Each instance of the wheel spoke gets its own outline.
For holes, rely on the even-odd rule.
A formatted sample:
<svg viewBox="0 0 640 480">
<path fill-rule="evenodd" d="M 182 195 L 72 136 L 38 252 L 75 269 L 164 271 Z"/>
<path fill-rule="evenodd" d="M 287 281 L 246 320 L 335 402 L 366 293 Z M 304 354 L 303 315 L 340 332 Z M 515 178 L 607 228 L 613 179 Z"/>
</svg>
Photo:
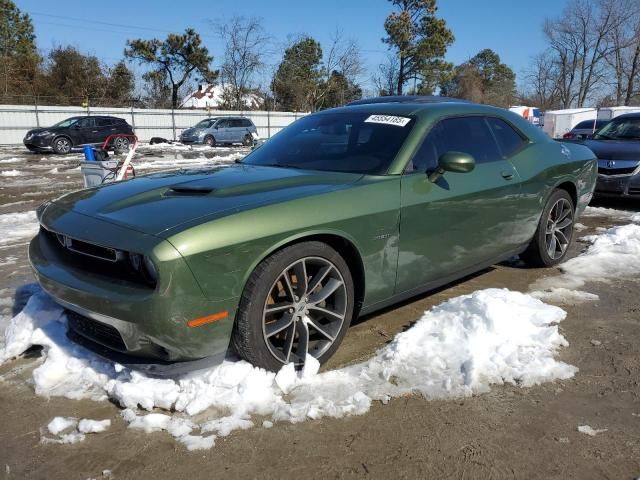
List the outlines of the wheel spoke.
<svg viewBox="0 0 640 480">
<path fill-rule="evenodd" d="M 331 278 L 322 288 L 320 291 L 314 294 L 309 297 L 309 304 L 316 304 L 321 302 L 325 300 L 339 288 L 344 284 L 341 281 L 334 278 Z"/>
<path fill-rule="evenodd" d="M 294 319 L 294 315 L 287 313 L 280 319 L 270 323 L 265 326 L 265 334 L 267 338 L 269 338 L 286 329 L 293 323 Z"/>
<path fill-rule="evenodd" d="M 289 275 L 287 270 L 285 270 L 282 274 L 281 279 L 283 277 L 287 292 L 289 295 L 291 300 L 294 301 L 296 296 L 290 280 Z"/>
<path fill-rule="evenodd" d="M 301 299 L 307 293 L 308 283 L 307 271 L 306 266 L 305 259 L 303 259 L 292 267 L 296 277 L 296 292 Z"/>
<path fill-rule="evenodd" d="M 287 331 L 285 341 L 283 347 L 283 352 L 285 363 L 289 363 L 295 337 L 296 327 L 295 322 Z"/>
<path fill-rule="evenodd" d="M 563 230 L 568 227 L 573 223 L 573 221 L 571 217 L 567 217 L 562 221 L 557 224 L 556 227 L 559 230 Z"/>
<path fill-rule="evenodd" d="M 326 327 L 322 326 L 318 323 L 313 321 L 310 317 L 307 317 L 307 323 L 315 330 L 330 341 L 333 342 L 336 338 L 325 329 Z"/>
<path fill-rule="evenodd" d="M 556 220 L 556 223 L 558 223 L 562 221 L 571 213 L 571 209 L 569 208 L 564 209 L 563 207 L 563 209 L 561 212 L 561 213 Z"/>
<path fill-rule="evenodd" d="M 566 245 L 569 243 L 567 238 L 565 234 L 560 230 L 556 230 L 555 235 L 555 236 L 557 240 L 561 245 L 561 246 Z"/>
<path fill-rule="evenodd" d="M 271 314 L 281 312 L 285 310 L 293 308 L 293 304 L 289 302 L 282 302 L 280 303 L 276 303 L 268 305 L 265 309 L 265 314 Z"/>
<path fill-rule="evenodd" d="M 318 271 L 315 276 L 311 280 L 308 287 L 307 293 L 311 294 L 321 283 L 332 270 L 332 266 L 328 265 Z"/>
<path fill-rule="evenodd" d="M 305 359 L 308 352 L 309 338 L 309 332 L 308 327 L 304 321 L 297 321 L 296 324 L 296 332 L 298 333 L 296 350 L 295 353 L 303 363 Z"/>
<path fill-rule="evenodd" d="M 548 250 L 548 255 L 553 259 L 557 258 L 555 254 L 556 250 L 556 246 L 557 242 L 555 235 L 551 235 L 551 238 L 549 242 L 547 252 Z"/>
<path fill-rule="evenodd" d="M 345 316 L 338 313 L 325 308 L 319 307 L 315 305 L 310 305 L 309 308 L 311 310 L 320 313 L 326 317 L 329 317 L 334 319 L 335 320 L 343 320 Z"/>
</svg>

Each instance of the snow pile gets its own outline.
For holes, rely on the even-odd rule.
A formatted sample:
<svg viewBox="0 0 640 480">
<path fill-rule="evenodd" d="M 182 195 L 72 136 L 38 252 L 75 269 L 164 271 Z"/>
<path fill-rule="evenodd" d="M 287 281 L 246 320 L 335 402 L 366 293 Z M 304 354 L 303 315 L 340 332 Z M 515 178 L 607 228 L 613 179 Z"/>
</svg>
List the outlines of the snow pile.
<svg viewBox="0 0 640 480">
<path fill-rule="evenodd" d="M 78 443 L 84 441 L 86 437 L 85 434 L 105 432 L 110 427 L 111 423 L 110 419 L 100 420 L 83 419 L 79 421 L 74 417 L 59 417 L 52 418 L 47 427 L 48 432 L 54 436 L 54 438 L 41 436 L 41 443 L 69 444 Z"/>
<path fill-rule="evenodd" d="M 587 250 L 580 255 L 565 262 L 560 267 L 563 274 L 557 276 L 544 278 L 534 283 L 531 288 L 550 291 L 561 289 L 565 291 L 578 289 L 582 287 L 589 281 L 608 281 L 612 279 L 627 278 L 632 278 L 640 274 L 640 225 L 634 223 L 610 228 L 605 230 L 602 234 L 583 237 L 582 240 L 590 244 Z M 532 295 L 545 299 L 545 293 L 533 292 Z M 574 292 L 572 296 L 579 295 L 584 296 L 585 292 Z M 636 219 L 640 221 L 640 216 Z"/>
<path fill-rule="evenodd" d="M 212 448 L 216 437 L 227 435 L 234 430 L 254 427 L 254 416 L 270 417 L 259 422 L 268 427 L 275 421 L 297 422 L 324 417 L 340 417 L 367 413 L 373 400 L 386 402 L 394 397 L 418 393 L 429 399 L 462 397 L 488 391 L 492 384 L 510 383 L 526 386 L 573 376 L 577 368 L 553 359 L 559 347 L 567 345 L 556 324 L 565 318 L 565 311 L 521 293 L 498 289 L 488 289 L 452 299 L 426 313 L 412 328 L 398 335 L 369 361 L 338 370 L 317 374 L 319 365 L 310 358 L 302 372 L 296 372 L 290 364 L 276 374 L 254 367 L 246 362 L 227 360 L 217 367 L 188 374 L 176 379 L 154 379 L 103 360 L 68 340 L 65 334 L 66 318 L 61 308 L 42 292 L 33 295 L 22 312 L 13 318 L 5 333 L 5 344 L 0 349 L 0 363 L 20 354 L 32 345 L 43 345 L 45 361 L 32 372 L 35 389 L 39 395 L 58 395 L 70 398 L 111 399 L 126 409 L 121 414 L 131 427 L 148 431 L 165 430 L 190 449 Z M 165 409 L 167 413 L 137 414 L 137 408 L 150 411 L 155 408 Z M 200 424 L 191 418 L 197 414 Z"/>
<path fill-rule="evenodd" d="M 0 246 L 15 244 L 21 242 L 25 242 L 33 237 L 37 232 L 39 227 L 35 212 L 30 210 L 30 212 L 10 213 L 0 215 L 0 232 L 3 232 L 0 236 Z"/>
<path fill-rule="evenodd" d="M 0 176 L 7 177 L 13 177 L 21 175 L 21 172 L 18 170 L 13 169 L 13 170 L 0 171 Z"/>
<path fill-rule="evenodd" d="M 588 206 L 585 210 L 582 215 L 584 217 L 605 217 L 620 220 L 629 220 L 636 214 L 632 211 L 622 210 L 615 209 L 602 207 L 596 207 Z"/>
<path fill-rule="evenodd" d="M 603 433 L 608 431 L 608 429 L 593 429 L 591 426 L 587 425 L 582 425 L 577 427 L 578 432 L 583 433 L 589 436 L 595 436 L 600 433 Z"/>
</svg>

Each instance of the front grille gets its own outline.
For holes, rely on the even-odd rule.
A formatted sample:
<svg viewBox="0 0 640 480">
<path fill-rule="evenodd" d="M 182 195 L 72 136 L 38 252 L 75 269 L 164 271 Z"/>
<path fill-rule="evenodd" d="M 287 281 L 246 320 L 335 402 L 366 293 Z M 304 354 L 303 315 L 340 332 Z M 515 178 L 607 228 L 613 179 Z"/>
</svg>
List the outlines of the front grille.
<svg viewBox="0 0 640 480">
<path fill-rule="evenodd" d="M 116 262 L 124 258 L 123 252 L 110 248 L 78 240 L 62 234 L 56 233 L 55 235 L 59 243 L 70 251 L 91 257 L 111 262 Z"/>
<path fill-rule="evenodd" d="M 126 346 L 118 330 L 111 326 L 94 320 L 67 309 L 68 326 L 77 333 L 87 338 L 100 344 L 119 351 L 127 351 Z"/>
<path fill-rule="evenodd" d="M 616 168 L 610 169 L 602 167 L 598 167 L 598 173 L 604 175 L 627 175 L 633 173 L 636 169 L 637 167 L 620 168 Z"/>
<path fill-rule="evenodd" d="M 628 190 L 629 195 L 640 195 L 640 186 L 630 186 Z"/>
<path fill-rule="evenodd" d="M 90 276 L 105 280 L 112 281 L 116 280 L 120 283 L 138 287 L 155 288 L 156 282 L 143 272 L 142 268 L 135 270 L 130 259 L 132 254 L 118 250 L 74 239 L 48 230 L 41 226 L 40 233 L 45 239 L 48 245 L 54 250 L 60 261 L 65 265 L 83 272 Z"/>
</svg>

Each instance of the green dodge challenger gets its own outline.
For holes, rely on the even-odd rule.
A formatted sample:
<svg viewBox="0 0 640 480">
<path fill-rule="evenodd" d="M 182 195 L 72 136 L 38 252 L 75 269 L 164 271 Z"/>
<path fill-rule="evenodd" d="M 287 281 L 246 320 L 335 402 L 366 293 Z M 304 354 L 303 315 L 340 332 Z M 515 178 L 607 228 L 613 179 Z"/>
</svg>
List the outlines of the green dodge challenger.
<svg viewBox="0 0 640 480">
<path fill-rule="evenodd" d="M 28 248 L 30 260 L 40 285 L 68 311 L 69 334 L 78 341 L 113 359 L 155 375 L 170 375 L 222 361 L 229 348 L 253 364 L 273 371 L 290 362 L 302 365 L 309 354 L 323 363 L 337 350 L 353 318 L 425 292 L 518 254 L 532 266 L 550 266 L 563 261 L 572 238 L 573 223 L 592 198 L 597 172 L 595 154 L 581 145 L 557 143 L 520 117 L 503 109 L 434 97 L 391 97 L 359 101 L 350 105 L 309 115 L 294 123 L 234 165 L 159 173 L 71 193 L 41 205 L 37 211 L 41 229 Z"/>
</svg>

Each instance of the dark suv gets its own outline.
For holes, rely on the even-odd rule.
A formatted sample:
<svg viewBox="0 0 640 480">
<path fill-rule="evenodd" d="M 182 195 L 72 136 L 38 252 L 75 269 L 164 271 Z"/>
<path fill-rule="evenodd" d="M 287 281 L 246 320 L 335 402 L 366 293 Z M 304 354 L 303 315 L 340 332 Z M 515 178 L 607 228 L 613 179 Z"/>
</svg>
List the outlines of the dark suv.
<svg viewBox="0 0 640 480">
<path fill-rule="evenodd" d="M 50 127 L 33 129 L 28 131 L 23 141 L 25 145 L 29 150 L 37 152 L 52 151 L 59 154 L 69 153 L 73 148 L 89 144 L 94 145 L 102 144 L 108 136 L 115 134 L 133 134 L 133 129 L 124 119 L 108 116 L 81 116 L 77 117 L 71 117 Z M 127 149 L 130 141 L 126 138 L 118 138 L 116 148 L 121 149 Z"/>
</svg>

